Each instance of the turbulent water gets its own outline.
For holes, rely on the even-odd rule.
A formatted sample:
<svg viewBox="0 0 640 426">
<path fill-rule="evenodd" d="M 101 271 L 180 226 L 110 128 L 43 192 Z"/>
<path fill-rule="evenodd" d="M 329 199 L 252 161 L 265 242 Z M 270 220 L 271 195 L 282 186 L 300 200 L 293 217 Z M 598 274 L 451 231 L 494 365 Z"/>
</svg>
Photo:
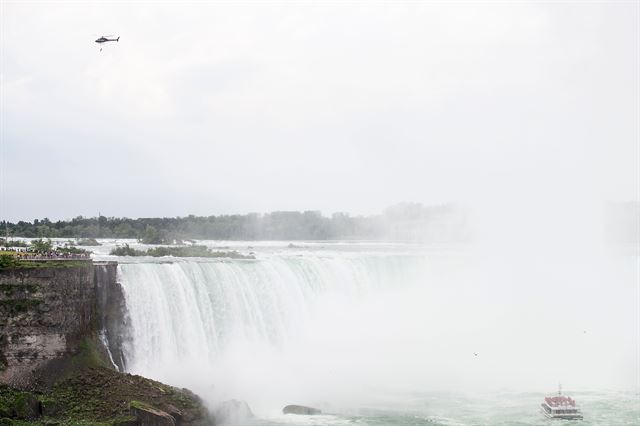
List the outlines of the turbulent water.
<svg viewBox="0 0 640 426">
<path fill-rule="evenodd" d="M 364 425 L 407 424 L 475 425 L 484 424 L 547 424 L 537 408 L 545 393 L 553 392 L 559 381 L 581 405 L 585 415 L 584 424 L 637 424 L 640 415 L 637 375 L 637 254 L 617 254 L 585 265 L 585 253 L 549 258 L 532 253 L 480 258 L 466 249 L 407 245 L 308 242 L 291 246 L 282 242 L 268 243 L 236 243 L 231 249 L 255 253 L 256 260 L 119 258 L 119 280 L 123 287 L 131 325 L 131 340 L 125 351 L 129 371 L 195 390 L 212 405 L 231 398 L 246 400 L 257 416 L 250 424 L 360 424 Z M 294 403 L 315 406 L 330 414 L 316 417 L 279 414 L 282 406 Z M 97 256 L 104 257 L 111 243 L 105 244 Z"/>
</svg>

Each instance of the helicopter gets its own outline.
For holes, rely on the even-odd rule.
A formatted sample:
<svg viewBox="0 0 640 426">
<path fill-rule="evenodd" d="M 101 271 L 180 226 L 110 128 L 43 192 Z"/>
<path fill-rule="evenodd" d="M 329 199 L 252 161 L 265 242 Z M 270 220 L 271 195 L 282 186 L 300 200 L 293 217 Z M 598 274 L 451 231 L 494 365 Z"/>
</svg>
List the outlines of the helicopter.
<svg viewBox="0 0 640 426">
<path fill-rule="evenodd" d="M 101 45 L 106 42 L 111 42 L 116 41 L 114 42 L 119 42 L 119 36 L 116 38 L 107 38 L 113 36 L 101 36 L 101 37 L 95 40 L 95 42 Z M 100 51 L 102 51 L 102 47 L 101 46 Z"/>
</svg>

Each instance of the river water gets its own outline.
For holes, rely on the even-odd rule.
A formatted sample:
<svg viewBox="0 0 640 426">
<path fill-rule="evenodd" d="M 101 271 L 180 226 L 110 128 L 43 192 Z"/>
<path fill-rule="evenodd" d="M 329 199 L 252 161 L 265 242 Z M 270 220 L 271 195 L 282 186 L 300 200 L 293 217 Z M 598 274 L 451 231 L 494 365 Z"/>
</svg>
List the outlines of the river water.
<svg viewBox="0 0 640 426">
<path fill-rule="evenodd" d="M 471 247 L 358 242 L 201 242 L 213 248 L 255 254 L 256 260 L 119 257 L 118 278 L 123 287 L 131 325 L 129 345 L 125 348 L 128 371 L 194 390 L 213 407 L 227 399 L 245 400 L 256 415 L 255 419 L 235 418 L 236 424 L 385 425 L 526 425 L 551 424 L 538 411 L 544 395 L 556 392 L 559 385 L 580 404 L 585 417 L 583 424 L 640 425 L 638 370 L 638 253 L 631 249 L 609 248 L 597 252 L 574 248 L 479 250 Z M 331 414 L 319 416 L 281 415 L 281 408 L 288 404 L 310 405 Z M 107 252 L 125 241 L 103 240 L 103 246 L 92 248 L 98 260 L 116 260 Z"/>
</svg>

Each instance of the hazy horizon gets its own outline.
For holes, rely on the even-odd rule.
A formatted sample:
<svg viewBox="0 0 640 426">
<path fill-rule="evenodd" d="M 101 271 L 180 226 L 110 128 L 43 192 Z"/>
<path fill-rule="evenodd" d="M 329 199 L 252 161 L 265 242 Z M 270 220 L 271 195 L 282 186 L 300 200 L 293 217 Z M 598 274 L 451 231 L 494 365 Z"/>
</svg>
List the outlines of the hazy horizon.
<svg viewBox="0 0 640 426">
<path fill-rule="evenodd" d="M 159 215 L 153 216 L 140 216 L 136 217 L 128 216 L 115 216 L 109 215 L 104 212 L 96 212 L 95 214 L 80 215 L 80 214 L 62 217 L 42 217 L 7 219 L 9 223 L 16 223 L 19 221 L 31 222 L 38 220 L 48 219 L 53 222 L 60 221 L 68 221 L 81 216 L 84 218 L 99 218 L 98 213 L 100 217 L 113 218 L 133 219 L 134 220 L 150 218 L 186 218 L 192 216 L 198 217 L 227 216 L 238 215 L 243 216 L 256 214 L 262 216 L 277 213 L 291 213 L 318 212 L 324 217 L 330 217 L 334 214 L 344 214 L 354 217 L 367 217 L 384 215 L 389 208 L 407 205 L 417 205 L 426 208 L 448 207 L 461 208 L 465 208 L 464 204 L 456 202 L 447 202 L 428 205 L 415 202 L 400 202 L 392 205 L 385 206 L 378 211 L 366 212 L 353 212 L 341 210 L 331 211 L 326 211 L 319 209 L 298 209 L 284 210 L 262 211 L 242 211 L 244 212 L 232 211 L 215 214 L 195 214 L 189 213 L 172 216 L 163 216 Z M 5 219 L 0 219 L 1 223 Z"/>
<path fill-rule="evenodd" d="M 356 214 L 373 214 L 404 200 L 430 205 L 454 201 L 500 213 L 504 205 L 563 206 L 558 210 L 584 210 L 608 201 L 638 200 L 638 3 L 452 3 L 371 4 L 141 3 L 34 3 L 5 1 L 2 5 L 2 121 L 0 217 L 12 220 L 104 215 L 118 217 L 165 217 L 293 210 L 347 211 Z M 101 53 L 94 40 L 105 33 L 120 36 L 120 42 L 105 45 Z"/>
</svg>

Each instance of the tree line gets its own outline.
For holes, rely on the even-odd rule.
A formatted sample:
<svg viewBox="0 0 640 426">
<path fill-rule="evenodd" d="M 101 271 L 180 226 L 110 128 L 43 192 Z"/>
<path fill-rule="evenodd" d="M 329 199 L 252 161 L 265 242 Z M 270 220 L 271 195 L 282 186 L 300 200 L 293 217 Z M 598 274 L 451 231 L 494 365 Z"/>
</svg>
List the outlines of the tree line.
<svg viewBox="0 0 640 426">
<path fill-rule="evenodd" d="M 79 216 L 69 220 L 52 221 L 47 218 L 32 221 L 0 222 L 1 232 L 6 231 L 10 237 L 49 238 L 134 238 L 150 244 L 164 244 L 192 239 L 239 240 L 321 240 L 344 239 L 382 239 L 418 241 L 460 241 L 468 238 L 466 208 L 452 204 L 425 206 L 415 203 L 403 203 L 386 209 L 382 214 L 367 216 L 352 216 L 347 213 L 335 213 L 328 217 L 317 211 L 280 211 L 264 214 L 252 213 L 240 215 L 197 216 L 153 218 L 84 217 Z"/>
</svg>

